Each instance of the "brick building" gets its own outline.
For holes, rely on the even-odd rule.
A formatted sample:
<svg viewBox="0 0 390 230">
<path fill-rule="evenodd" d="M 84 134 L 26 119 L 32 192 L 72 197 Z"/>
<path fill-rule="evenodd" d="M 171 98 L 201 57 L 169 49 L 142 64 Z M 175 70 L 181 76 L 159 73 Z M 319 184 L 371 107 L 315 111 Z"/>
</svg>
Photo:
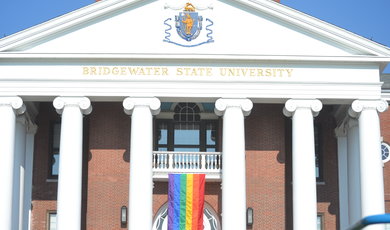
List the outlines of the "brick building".
<svg viewBox="0 0 390 230">
<path fill-rule="evenodd" d="M 93 230 L 146 229 L 165 230 L 167 223 L 167 177 L 169 173 L 206 173 L 204 224 L 206 230 L 269 229 L 344 229 L 365 216 L 389 211 L 390 183 L 382 178 L 390 178 L 390 167 L 385 163 L 389 158 L 390 133 L 386 129 L 390 124 L 390 112 L 386 112 L 389 93 L 390 76 L 382 73 L 390 59 L 390 49 L 381 45 L 272 1 L 264 0 L 201 1 L 183 2 L 108 0 L 99 2 L 0 40 L 0 182 L 3 186 L 0 195 L 0 229 L 44 230 L 49 229 L 82 229 Z"/>
</svg>

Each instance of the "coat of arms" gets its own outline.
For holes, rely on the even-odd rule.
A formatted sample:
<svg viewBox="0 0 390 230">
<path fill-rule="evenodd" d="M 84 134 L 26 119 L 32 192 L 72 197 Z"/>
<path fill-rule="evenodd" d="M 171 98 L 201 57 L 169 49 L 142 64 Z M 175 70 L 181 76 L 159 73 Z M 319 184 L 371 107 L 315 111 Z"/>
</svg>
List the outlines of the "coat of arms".
<svg viewBox="0 0 390 230">
<path fill-rule="evenodd" d="M 180 12 L 178 16 L 175 17 L 177 31 L 180 37 L 181 37 L 187 41 L 190 41 L 198 37 L 199 34 L 202 29 L 202 21 L 203 19 L 201 15 L 200 17 L 196 11 L 195 13 L 195 8 L 191 3 L 187 3 L 183 12 Z"/>
<path fill-rule="evenodd" d="M 177 8 L 177 7 L 166 6 L 166 8 L 174 9 L 175 10 L 182 9 L 184 10 L 174 17 L 175 22 L 174 25 L 178 34 L 174 36 L 172 36 L 171 31 L 172 27 L 174 27 L 170 24 L 171 18 L 165 19 L 164 24 L 168 27 L 165 31 L 166 36 L 163 41 L 166 42 L 185 47 L 192 47 L 197 46 L 208 43 L 213 42 L 212 34 L 213 32 L 210 27 L 214 24 L 209 18 L 206 18 L 206 28 L 202 36 L 202 29 L 203 17 L 198 14 L 197 9 L 203 10 L 208 9 L 212 9 L 211 7 L 201 8 L 197 8 L 191 3 L 186 3 L 184 7 Z M 188 44 L 177 41 L 170 40 L 177 35 L 186 41 Z M 199 42 L 194 41 L 199 37 L 203 37 L 203 41 Z"/>
</svg>

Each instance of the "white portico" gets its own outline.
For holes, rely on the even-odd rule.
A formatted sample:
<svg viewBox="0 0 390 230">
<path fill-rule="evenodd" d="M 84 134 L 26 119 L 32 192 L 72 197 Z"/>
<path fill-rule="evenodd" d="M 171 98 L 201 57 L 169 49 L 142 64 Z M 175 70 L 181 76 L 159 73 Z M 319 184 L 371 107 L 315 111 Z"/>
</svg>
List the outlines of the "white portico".
<svg viewBox="0 0 390 230">
<path fill-rule="evenodd" d="M 380 154 L 380 129 L 378 113 L 387 110 L 387 103 L 381 99 L 380 74 L 390 60 L 390 49 L 274 2 L 266 0 L 192 1 L 196 14 L 202 16 L 203 26 L 198 35 L 183 39 L 186 35 L 169 28 L 174 26 L 174 18 L 187 7 L 186 2 L 159 1 L 108 0 L 99 2 L 0 40 L 0 119 L 2 123 L 0 133 L 0 183 L 5 186 L 0 193 L 0 229 L 28 229 L 28 213 L 31 196 L 31 153 L 33 148 L 29 134 L 15 135 L 16 121 L 28 103 L 26 114 L 35 114 L 32 108 L 42 102 L 50 102 L 62 117 L 57 207 L 57 229 L 81 229 L 82 173 L 83 117 L 93 112 L 91 102 L 121 102 L 125 113 L 131 116 L 130 140 L 129 229 L 151 229 L 153 224 L 153 181 L 164 180 L 168 173 L 177 171 L 172 164 L 175 154 L 182 156 L 190 154 L 167 151 L 153 151 L 153 117 L 158 116 L 162 103 L 194 102 L 212 104 L 216 110 L 213 119 L 222 119 L 222 150 L 203 154 L 198 163 L 184 162 L 195 167 L 188 168 L 187 172 L 206 173 L 209 180 L 222 182 L 222 229 L 227 230 L 246 229 L 246 211 L 247 207 L 245 151 L 245 117 L 249 117 L 254 104 L 284 104 L 283 114 L 292 119 L 292 139 L 293 217 L 294 229 L 316 229 L 317 207 L 313 120 L 325 105 L 333 105 L 338 123 L 339 204 L 340 227 L 347 227 L 364 216 L 384 213 L 383 175 Z M 17 144 L 24 145 L 23 155 L 25 170 L 15 174 L 13 166 L 19 157 Z M 201 166 L 210 165 L 213 158 L 214 168 Z M 19 193 L 12 193 L 14 187 L 19 188 Z M 28 125 L 35 126 L 28 118 Z M 14 194 L 21 194 L 18 200 Z M 12 185 L 15 180 L 19 186 Z"/>
</svg>

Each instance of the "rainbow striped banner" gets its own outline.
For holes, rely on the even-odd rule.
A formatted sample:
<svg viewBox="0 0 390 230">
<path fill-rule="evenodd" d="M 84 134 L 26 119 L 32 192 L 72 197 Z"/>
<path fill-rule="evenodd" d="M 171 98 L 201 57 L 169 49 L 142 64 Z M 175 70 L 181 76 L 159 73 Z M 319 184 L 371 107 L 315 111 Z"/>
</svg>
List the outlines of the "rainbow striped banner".
<svg viewBox="0 0 390 230">
<path fill-rule="evenodd" d="M 205 174 L 169 174 L 168 209 L 168 230 L 203 230 L 203 220 L 204 198 L 205 178 Z"/>
</svg>

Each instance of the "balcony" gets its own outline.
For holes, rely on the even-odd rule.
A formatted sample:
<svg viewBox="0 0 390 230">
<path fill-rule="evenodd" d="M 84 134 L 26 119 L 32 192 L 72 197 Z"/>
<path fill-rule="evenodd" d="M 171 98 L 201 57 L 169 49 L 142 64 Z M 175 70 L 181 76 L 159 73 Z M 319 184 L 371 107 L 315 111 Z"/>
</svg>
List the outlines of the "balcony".
<svg viewBox="0 0 390 230">
<path fill-rule="evenodd" d="M 222 163 L 222 154 L 219 152 L 172 152 L 154 151 L 153 154 L 153 177 L 154 181 L 167 181 L 169 173 L 199 173 L 206 174 L 206 179 L 209 181 L 221 181 Z"/>
</svg>

